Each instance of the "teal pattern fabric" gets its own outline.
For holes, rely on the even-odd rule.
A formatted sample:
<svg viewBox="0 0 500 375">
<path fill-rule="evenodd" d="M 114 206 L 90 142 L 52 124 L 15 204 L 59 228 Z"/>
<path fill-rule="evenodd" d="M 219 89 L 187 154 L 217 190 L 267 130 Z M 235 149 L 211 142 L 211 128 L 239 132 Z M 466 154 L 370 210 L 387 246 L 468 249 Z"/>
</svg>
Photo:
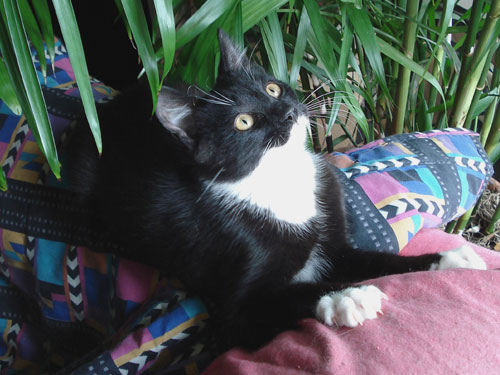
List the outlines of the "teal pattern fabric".
<svg viewBox="0 0 500 375">
<path fill-rule="evenodd" d="M 361 148 L 337 156 L 349 160 L 351 165 L 336 173 L 343 182 L 348 213 L 351 243 L 356 247 L 372 250 L 398 253 L 420 229 L 437 227 L 461 216 L 475 204 L 493 173 L 493 167 L 479 141 L 479 135 L 466 129 L 447 129 L 396 135 L 372 142 Z"/>
</svg>

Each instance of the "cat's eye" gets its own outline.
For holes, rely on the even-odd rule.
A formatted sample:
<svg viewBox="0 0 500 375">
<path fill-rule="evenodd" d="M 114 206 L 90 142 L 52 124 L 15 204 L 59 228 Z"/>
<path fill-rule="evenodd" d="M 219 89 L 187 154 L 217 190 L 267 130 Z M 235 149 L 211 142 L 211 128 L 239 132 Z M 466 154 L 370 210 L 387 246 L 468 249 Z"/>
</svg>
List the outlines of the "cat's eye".
<svg viewBox="0 0 500 375">
<path fill-rule="evenodd" d="M 254 121 L 253 117 L 249 114 L 239 114 L 235 119 L 234 126 L 235 124 L 236 129 L 241 131 L 245 131 L 249 129 L 254 125 Z"/>
<path fill-rule="evenodd" d="M 271 82 L 266 85 L 266 92 L 271 96 L 277 98 L 281 95 L 282 91 L 279 85 L 276 84 Z"/>
</svg>

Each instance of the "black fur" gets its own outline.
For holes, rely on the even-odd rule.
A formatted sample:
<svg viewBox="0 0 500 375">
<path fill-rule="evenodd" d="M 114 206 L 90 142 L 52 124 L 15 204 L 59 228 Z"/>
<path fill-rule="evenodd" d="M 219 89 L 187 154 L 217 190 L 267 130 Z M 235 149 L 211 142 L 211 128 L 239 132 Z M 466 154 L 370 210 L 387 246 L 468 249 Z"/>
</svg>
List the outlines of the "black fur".
<svg viewBox="0 0 500 375">
<path fill-rule="evenodd" d="M 98 223 L 125 247 L 132 249 L 134 259 L 153 265 L 182 280 L 191 291 L 198 294 L 215 306 L 213 313 L 216 339 L 223 349 L 238 345 L 254 348 L 264 343 L 279 332 L 294 327 L 299 318 L 313 317 L 316 302 L 324 293 L 342 288 L 354 282 L 383 275 L 426 269 L 439 260 L 439 255 L 407 258 L 352 249 L 346 239 L 341 188 L 324 161 L 318 159 L 316 179 L 320 182 L 316 198 L 322 214 L 311 219 L 298 232 L 288 223 L 277 224 L 270 214 L 263 215 L 240 203 L 225 204 L 206 187 L 214 182 L 235 181 L 249 174 L 256 166 L 267 147 L 278 147 L 288 140 L 292 123 L 306 111 L 288 86 L 267 75 L 263 69 L 250 63 L 224 34 L 220 33 L 221 61 L 217 83 L 211 94 L 224 102 L 234 101 L 233 105 L 215 104 L 213 96 L 180 93 L 167 88 L 161 92 L 156 117 L 151 117 L 152 105 L 147 88 L 140 87 L 120 96 L 99 110 L 103 142 L 103 155 L 99 158 L 87 124 L 80 124 L 68 142 L 69 160 L 68 172 L 73 189 L 82 192 L 95 210 Z M 303 267 L 314 248 L 320 248 L 327 268 L 319 281 L 292 282 L 293 278 Z M 254 128 L 244 132 L 234 129 L 234 119 L 240 113 L 251 113 L 255 119 Z M 272 97 L 265 92 L 267 82 L 277 82 L 284 91 L 279 98 Z M 189 111 L 180 123 L 172 120 L 169 109 L 183 107 Z"/>
</svg>

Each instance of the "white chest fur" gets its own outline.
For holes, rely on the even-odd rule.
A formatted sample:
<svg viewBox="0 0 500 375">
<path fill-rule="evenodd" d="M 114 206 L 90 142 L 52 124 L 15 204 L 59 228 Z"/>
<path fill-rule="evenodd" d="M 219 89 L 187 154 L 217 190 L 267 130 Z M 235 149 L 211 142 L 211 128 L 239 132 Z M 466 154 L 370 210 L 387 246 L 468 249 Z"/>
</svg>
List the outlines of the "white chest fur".
<svg viewBox="0 0 500 375">
<path fill-rule="evenodd" d="M 281 147 L 273 147 L 263 155 L 258 165 L 252 173 L 238 181 L 229 183 L 216 183 L 214 187 L 218 192 L 246 202 L 257 208 L 267 210 L 279 220 L 285 221 L 291 224 L 303 224 L 318 214 L 315 193 L 316 189 L 315 168 L 314 156 L 306 150 L 305 143 L 307 117 L 299 117 L 298 122 L 292 129 L 289 141 Z"/>
</svg>

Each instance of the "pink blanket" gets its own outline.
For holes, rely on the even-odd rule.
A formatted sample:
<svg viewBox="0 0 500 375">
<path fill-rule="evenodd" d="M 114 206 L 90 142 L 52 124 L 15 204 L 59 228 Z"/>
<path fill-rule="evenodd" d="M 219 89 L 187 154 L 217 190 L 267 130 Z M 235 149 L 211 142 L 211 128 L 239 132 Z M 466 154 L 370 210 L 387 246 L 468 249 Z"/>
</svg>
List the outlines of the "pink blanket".
<svg viewBox="0 0 500 375">
<path fill-rule="evenodd" d="M 376 319 L 367 321 L 362 326 L 355 328 L 330 328 L 313 319 L 302 320 L 299 330 L 284 332 L 267 345 L 254 353 L 234 349 L 217 358 L 203 374 L 209 375 L 222 374 L 260 375 L 273 374 L 298 374 L 378 374 L 475 374 L 500 374 L 500 269 L 500 254 L 489 250 L 473 246 L 488 264 L 488 271 L 456 269 L 452 270 L 422 272 L 378 278 L 370 282 L 378 287 L 388 295 L 390 301 L 385 301 L 383 307 L 384 314 Z M 450 250 L 460 246 L 466 241 L 459 236 L 447 234 L 435 229 L 421 230 L 402 251 L 402 255 L 413 255 Z"/>
</svg>

